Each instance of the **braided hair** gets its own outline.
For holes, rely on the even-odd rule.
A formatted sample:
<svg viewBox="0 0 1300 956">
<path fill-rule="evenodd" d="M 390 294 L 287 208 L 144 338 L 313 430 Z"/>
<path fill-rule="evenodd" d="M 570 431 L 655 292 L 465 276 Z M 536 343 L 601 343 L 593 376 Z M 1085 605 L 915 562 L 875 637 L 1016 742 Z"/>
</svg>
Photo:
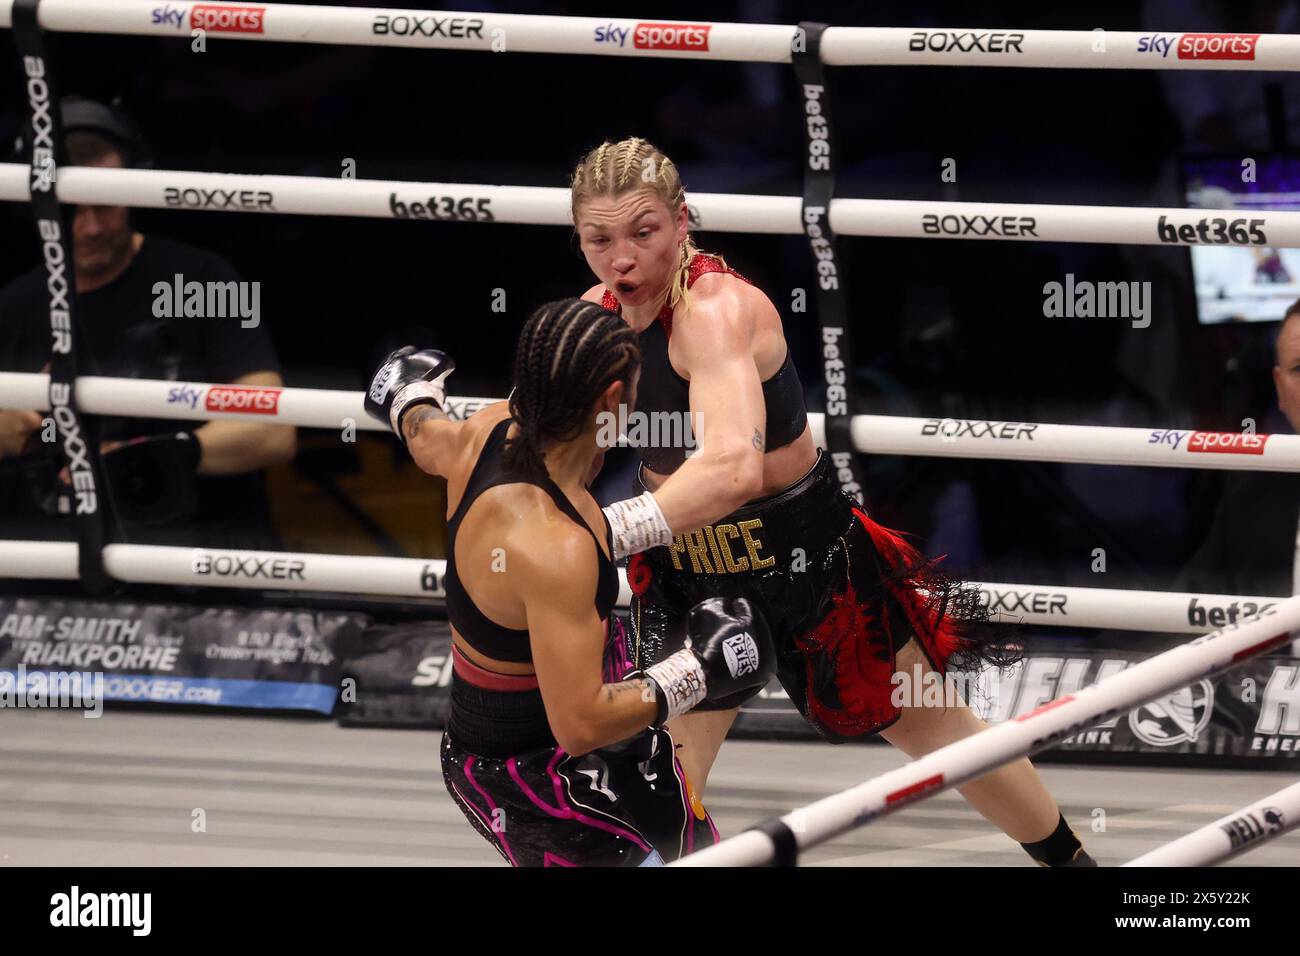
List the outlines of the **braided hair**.
<svg viewBox="0 0 1300 956">
<path fill-rule="evenodd" d="M 652 193 L 675 215 L 685 199 L 686 193 L 677 168 L 663 152 L 647 140 L 637 137 L 631 137 L 615 142 L 605 141 L 588 152 L 575 167 L 570 183 L 571 199 L 571 215 L 575 224 L 580 220 L 580 206 L 593 197 L 622 195 L 629 192 L 644 190 Z M 689 263 L 696 254 L 702 252 L 688 234 L 679 252 L 679 261 L 669 290 L 668 305 L 676 307 L 680 301 L 689 303 Z M 725 260 L 713 253 L 703 253 L 718 259 L 725 268 Z"/>
<path fill-rule="evenodd" d="M 621 381 L 628 387 L 642 360 L 635 334 L 622 318 L 594 303 L 570 297 L 546 304 L 534 311 L 520 334 L 514 366 L 514 390 L 509 401 L 510 414 L 520 430 L 517 438 L 509 441 L 503 453 L 506 466 L 536 478 L 547 475 L 543 454 L 550 445 L 575 439 L 588 424 L 592 407 L 603 392 L 614 382 Z"/>
</svg>

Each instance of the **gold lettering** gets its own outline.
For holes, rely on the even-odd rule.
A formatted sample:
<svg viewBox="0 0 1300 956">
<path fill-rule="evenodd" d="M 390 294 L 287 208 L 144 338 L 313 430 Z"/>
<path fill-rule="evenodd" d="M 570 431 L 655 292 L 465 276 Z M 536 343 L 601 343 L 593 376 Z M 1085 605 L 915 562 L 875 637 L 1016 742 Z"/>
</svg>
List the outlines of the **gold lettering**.
<svg viewBox="0 0 1300 956">
<path fill-rule="evenodd" d="M 706 525 L 703 530 L 708 541 L 713 558 L 713 564 L 716 569 L 714 573 L 721 574 L 725 573 L 721 556 L 718 550 L 718 546 L 715 538 L 713 525 Z"/>
<path fill-rule="evenodd" d="M 686 550 L 691 560 L 692 568 L 694 573 L 715 573 L 709 562 L 708 548 L 704 535 L 701 531 L 694 531 L 685 540 Z"/>
<path fill-rule="evenodd" d="M 682 535 L 676 535 L 670 548 L 670 555 L 675 569 L 681 571 L 682 567 L 680 556 L 685 552 L 685 543 Z"/>
<path fill-rule="evenodd" d="M 751 536 L 750 530 L 762 530 L 762 519 L 751 519 L 738 523 L 741 536 L 745 543 L 753 570 L 757 570 L 769 567 L 775 564 L 776 560 L 774 556 L 769 556 L 764 559 L 760 559 L 758 552 L 763 543 Z"/>
<path fill-rule="evenodd" d="M 741 557 L 738 562 L 731 552 L 728 537 L 739 538 L 741 533 L 735 524 L 720 524 L 715 528 L 718 547 L 722 554 L 723 562 L 727 572 L 734 573 L 745 571 L 749 566 L 749 558 Z"/>
</svg>

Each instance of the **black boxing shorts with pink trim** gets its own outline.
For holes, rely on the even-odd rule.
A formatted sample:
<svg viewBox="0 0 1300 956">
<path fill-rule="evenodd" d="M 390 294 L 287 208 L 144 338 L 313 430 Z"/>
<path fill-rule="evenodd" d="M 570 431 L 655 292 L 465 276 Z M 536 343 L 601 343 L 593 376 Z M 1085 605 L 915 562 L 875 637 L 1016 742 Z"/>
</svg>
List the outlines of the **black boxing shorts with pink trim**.
<svg viewBox="0 0 1300 956">
<path fill-rule="evenodd" d="M 977 591 L 943 574 L 896 532 L 877 524 L 838 486 L 828 457 L 823 451 L 806 476 L 780 493 L 753 502 L 714 524 L 632 557 L 627 573 L 632 593 L 629 657 L 639 669 L 657 662 L 684 646 L 689 609 L 698 602 L 717 595 L 748 598 L 766 618 L 777 644 L 779 681 L 802 714 L 830 741 L 839 742 L 881 731 L 899 718 L 901 709 L 891 701 L 896 653 L 914 636 L 935 670 L 942 674 L 955 659 L 963 669 L 982 659 L 1004 664 L 1010 657 L 997 628 L 990 628 Z M 751 691 L 699 707 L 719 711 L 738 706 L 758 692 Z"/>
<path fill-rule="evenodd" d="M 513 866 L 636 866 L 660 864 L 718 842 L 718 834 L 704 807 L 692 804 L 670 734 L 663 728 L 648 729 L 626 741 L 579 756 L 566 753 L 551 736 L 536 678 L 508 676 L 485 671 L 454 650 L 451 713 L 440 751 L 446 789 L 476 830 Z M 615 647 L 625 642 L 621 626 L 614 619 L 606 659 L 606 680 L 618 680 L 627 669 Z"/>
</svg>

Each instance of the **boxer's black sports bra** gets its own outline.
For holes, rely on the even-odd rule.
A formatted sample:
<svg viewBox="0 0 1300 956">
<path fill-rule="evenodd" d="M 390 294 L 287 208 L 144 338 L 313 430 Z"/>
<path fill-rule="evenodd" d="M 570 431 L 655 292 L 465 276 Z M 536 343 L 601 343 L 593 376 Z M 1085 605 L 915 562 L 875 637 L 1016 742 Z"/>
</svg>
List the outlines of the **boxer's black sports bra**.
<svg viewBox="0 0 1300 956">
<path fill-rule="evenodd" d="M 594 602 L 602 623 L 609 617 L 618 595 L 619 581 L 615 565 L 600 547 L 594 533 L 562 491 L 548 476 L 538 479 L 530 478 L 508 468 L 501 457 L 511 420 L 507 417 L 494 427 L 483 446 L 458 506 L 448 522 L 448 552 L 444 583 L 448 613 L 452 626 L 473 649 L 492 659 L 505 662 L 527 663 L 532 661 L 529 633 L 526 629 L 507 628 L 491 620 L 479 610 L 460 582 L 455 567 L 455 543 L 461 521 L 479 495 L 500 484 L 523 483 L 536 485 L 546 491 L 560 510 L 592 535 L 598 559 L 598 581 Z M 612 537 L 608 521 L 603 519 L 606 542 L 612 554 Z"/>
<path fill-rule="evenodd" d="M 668 346 L 672 325 L 673 307 L 666 303 L 656 320 L 639 334 L 642 364 L 638 388 L 637 411 L 652 417 L 657 413 L 669 412 L 685 422 L 690 411 L 689 383 L 674 370 L 669 359 Z M 766 416 L 765 450 L 770 452 L 790 444 L 804 432 L 808 422 L 802 387 L 796 370 L 787 350 L 786 358 L 776 373 L 762 384 Z M 659 474 L 671 474 L 684 462 L 687 450 L 684 443 L 674 445 L 650 443 L 638 449 L 646 466 Z M 731 269 L 727 269 L 717 257 L 697 253 L 688 264 L 687 288 L 691 287 L 700 276 L 715 272 L 725 272 L 748 283 L 748 279 Z M 621 305 L 608 287 L 603 293 L 602 307 L 621 315 Z"/>
</svg>

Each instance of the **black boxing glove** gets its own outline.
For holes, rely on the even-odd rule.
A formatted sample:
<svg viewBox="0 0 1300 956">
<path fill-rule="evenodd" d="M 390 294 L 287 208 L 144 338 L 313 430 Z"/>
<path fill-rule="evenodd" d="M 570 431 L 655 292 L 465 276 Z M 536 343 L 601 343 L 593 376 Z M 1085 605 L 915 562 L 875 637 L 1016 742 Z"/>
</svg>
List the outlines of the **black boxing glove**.
<svg viewBox="0 0 1300 956">
<path fill-rule="evenodd" d="M 446 402 L 445 379 L 455 370 L 455 361 L 439 350 L 419 350 L 412 346 L 406 346 L 391 353 L 373 377 L 365 398 L 365 410 L 374 418 L 389 425 L 400 438 L 405 441 L 401 428 L 402 415 L 413 406 L 420 404 L 431 404 L 442 413 Z"/>
<path fill-rule="evenodd" d="M 712 597 L 691 607 L 688 619 L 686 647 L 647 669 L 642 674 L 656 686 L 659 709 L 656 723 L 661 724 L 691 710 L 704 701 L 715 701 L 764 686 L 776 672 L 775 646 L 766 623 L 746 598 Z"/>
</svg>

